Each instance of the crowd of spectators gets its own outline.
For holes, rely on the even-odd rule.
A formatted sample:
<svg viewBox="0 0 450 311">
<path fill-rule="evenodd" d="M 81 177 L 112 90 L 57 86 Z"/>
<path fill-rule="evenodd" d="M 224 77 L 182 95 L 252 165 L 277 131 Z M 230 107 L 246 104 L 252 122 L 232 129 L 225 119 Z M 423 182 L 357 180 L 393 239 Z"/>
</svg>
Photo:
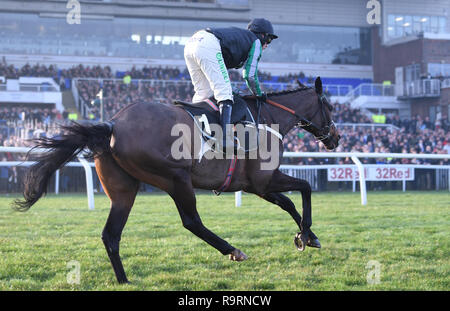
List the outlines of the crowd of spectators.
<svg viewBox="0 0 450 311">
<path fill-rule="evenodd" d="M 126 72 L 113 72 L 110 67 L 78 65 L 68 69 L 59 69 L 55 66 L 29 65 L 17 68 L 2 61 L 0 65 L 0 75 L 8 79 L 24 76 L 51 77 L 63 88 L 71 88 L 71 78 L 99 78 L 99 80 L 78 80 L 76 87 L 81 100 L 89 104 L 94 102 L 101 89 L 104 111 L 104 119 L 110 118 L 122 108 L 132 103 L 141 102 L 171 103 L 176 100 L 190 101 L 194 92 L 187 70 L 181 71 L 177 68 L 147 67 L 139 69 L 134 67 Z M 374 124 L 371 118 L 357 109 L 352 109 L 349 105 L 334 103 L 333 118 L 341 135 L 340 146 L 334 151 L 341 152 L 357 152 L 450 154 L 450 124 L 447 118 L 442 118 L 432 123 L 428 117 L 423 119 L 419 116 L 414 116 L 409 119 L 400 117 L 396 115 L 386 116 L 386 123 L 393 125 L 384 127 L 367 125 Z M 0 108 L 0 146 L 15 147 L 31 145 L 30 139 L 45 136 L 53 137 L 59 133 L 58 125 L 67 122 L 70 116 L 67 111 L 61 112 L 53 108 L 48 108 L 37 105 L 8 105 Z M 284 142 L 285 151 L 304 152 L 325 152 L 325 147 L 310 134 L 297 128 L 285 135 Z M 2 166 L 0 170 L 0 188 L 10 192 L 16 191 L 20 186 L 18 182 L 22 173 L 19 168 Z M 284 163 L 304 165 L 329 164 L 333 163 L 344 164 L 354 164 L 350 158 L 283 158 Z M 366 158 L 360 160 L 364 163 L 438 164 L 450 164 L 449 160 L 405 159 Z M 274 81 L 284 83 L 293 83 L 298 79 L 312 84 L 314 79 L 305 77 L 303 73 L 280 76 L 275 79 L 267 72 L 259 75 L 261 81 Z M 69 187 L 69 180 L 81 180 L 79 169 L 65 168 L 61 178 L 61 190 L 76 191 L 78 186 Z M 24 160 L 25 154 L 1 153 L 0 161 Z M 90 120 L 100 120 L 100 105 L 93 104 L 90 109 Z M 434 178 L 430 172 L 422 173 L 424 182 L 423 189 L 430 189 Z M 235 82 L 243 82 L 241 73 L 235 70 L 230 70 L 230 79 Z M 326 184 L 326 176 L 319 175 L 321 188 Z M 272 90 L 265 84 L 264 88 L 267 92 Z"/>
<path fill-rule="evenodd" d="M 9 65 L 3 60 L 0 64 L 0 76 L 4 76 L 7 79 L 17 79 L 20 77 L 48 77 L 57 78 L 57 71 L 56 67 L 52 65 L 48 66 L 42 65 L 37 64 L 32 66 L 28 64 L 25 65 L 20 68 L 18 68 L 13 65 Z"/>
<path fill-rule="evenodd" d="M 352 109 L 347 104 L 334 104 L 335 110 L 334 118 L 341 136 L 340 142 L 336 152 L 391 153 L 407 153 L 450 154 L 450 124 L 447 118 L 441 119 L 437 126 L 427 118 L 423 119 L 419 116 L 414 116 L 410 119 L 401 119 L 397 116 L 387 119 L 387 124 L 393 125 L 384 127 L 370 126 L 373 122 L 366 116 L 362 116 L 360 111 Z M 284 140 L 285 151 L 302 152 L 326 152 L 323 144 L 317 143 L 315 137 L 297 128 L 287 134 Z M 421 164 L 450 164 L 449 160 L 403 159 L 385 159 L 365 158 L 362 162 L 372 164 L 379 163 L 406 164 L 410 163 Z M 353 164 L 350 158 L 336 159 L 309 158 L 300 160 L 291 159 L 287 161 L 292 164 L 307 164 L 311 165 L 328 163 Z M 353 123 L 353 125 L 347 125 L 339 126 L 343 123 Z"/>
<path fill-rule="evenodd" d="M 137 69 L 134 67 L 129 71 L 122 73 L 121 76 L 130 78 L 129 83 L 124 83 L 124 79 L 103 79 L 100 81 L 78 80 L 77 85 L 78 92 L 82 101 L 86 103 L 92 103 L 98 96 L 100 90 L 103 90 L 102 97 L 104 108 L 105 117 L 111 117 L 116 113 L 124 106 L 131 103 L 144 102 L 172 103 L 176 100 L 190 101 L 194 92 L 187 69 L 181 72 L 178 68 L 145 67 L 141 69 Z M 244 83 L 241 73 L 235 70 L 229 71 L 231 81 L 239 83 Z M 100 118 L 100 106 L 91 106 L 92 119 L 97 120 Z M 261 73 L 260 78 L 262 82 L 270 80 L 271 78 L 270 74 Z M 273 89 L 267 88 L 268 92 Z"/>
<path fill-rule="evenodd" d="M 56 109 L 21 106 L 13 106 L 0 109 L 0 146 L 11 147 L 19 147 L 31 145 L 28 140 L 32 138 L 37 138 L 43 136 L 53 136 L 58 133 L 57 125 L 68 121 L 68 113 L 65 111 L 61 112 Z M 8 157 L 12 157 L 11 153 Z"/>
<path fill-rule="evenodd" d="M 132 79 L 127 83 L 113 78 L 119 76 L 110 67 L 77 65 L 69 69 L 59 70 L 54 66 L 26 65 L 19 69 L 2 61 L 0 65 L 0 76 L 16 78 L 20 76 L 45 76 L 57 79 L 88 78 L 104 78 L 98 81 L 80 80 L 77 87 L 80 98 L 86 103 L 90 103 L 97 98 L 101 89 L 105 118 L 111 117 L 123 107 L 131 103 L 144 102 L 172 103 L 175 99 L 190 101 L 193 94 L 193 88 L 187 70 L 181 71 L 177 68 L 147 67 L 138 69 L 134 67 L 120 74 L 121 77 L 128 76 Z M 418 116 L 414 116 L 410 119 L 402 119 L 398 116 L 388 116 L 386 122 L 394 127 L 383 127 L 351 126 L 339 127 L 342 139 L 337 151 L 427 153 L 450 153 L 450 136 L 448 118 L 435 123 L 430 122 L 429 118 L 422 119 Z M 3 129 L 1 133 L 0 145 L 18 146 L 24 144 L 24 138 L 51 132 L 55 123 L 67 120 L 67 112 L 61 113 L 54 109 L 20 106 L 0 109 L 0 125 Z M 291 151 L 324 151 L 322 143 L 317 143 L 312 135 L 295 128 L 284 139 L 285 149 Z M 350 124 L 373 123 L 368 116 L 346 104 L 334 104 L 333 120 L 338 124 Z M 279 76 L 277 81 L 286 83 L 305 78 L 303 72 L 296 75 Z M 304 159 L 298 164 L 319 164 L 332 159 Z M 91 110 L 91 119 L 98 120 L 100 116 L 99 105 L 92 105 Z M 230 70 L 231 81 L 242 82 L 241 74 L 235 70 Z M 272 80 L 271 74 L 261 73 L 260 77 L 261 81 Z M 411 161 L 407 159 L 398 160 L 392 159 L 393 163 Z M 5 132 L 6 124 L 15 131 Z M 369 162 L 380 161 L 382 159 L 365 159 Z M 145 81 L 138 81 L 133 79 L 145 79 Z M 340 161 L 349 161 L 349 159 L 341 159 Z"/>
<path fill-rule="evenodd" d="M 102 88 L 102 99 L 105 118 L 110 118 L 126 105 L 133 103 L 171 103 L 175 100 L 181 100 L 190 101 L 193 93 L 192 83 L 166 82 L 130 82 L 129 84 L 119 83 L 116 81 L 104 80 L 102 84 L 96 81 L 92 81 L 80 80 L 77 85 L 80 98 L 86 103 L 92 103 L 96 98 Z M 101 105 L 91 105 L 90 112 L 93 120 L 99 120 L 101 114 L 100 109 Z"/>
</svg>

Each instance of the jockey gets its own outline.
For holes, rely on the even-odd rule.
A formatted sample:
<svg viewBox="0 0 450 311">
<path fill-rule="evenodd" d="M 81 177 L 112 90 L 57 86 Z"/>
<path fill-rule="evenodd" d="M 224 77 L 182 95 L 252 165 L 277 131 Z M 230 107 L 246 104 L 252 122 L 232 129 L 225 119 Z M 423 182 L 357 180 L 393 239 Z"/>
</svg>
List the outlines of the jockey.
<svg viewBox="0 0 450 311">
<path fill-rule="evenodd" d="M 230 123 L 233 101 L 233 96 L 231 83 L 227 69 L 243 67 L 243 77 L 252 94 L 265 101 L 265 95 L 261 90 L 257 73 L 258 65 L 262 52 L 272 40 L 277 38 L 274 32 L 271 22 L 262 18 L 256 18 L 249 23 L 247 29 L 242 29 L 234 27 L 224 28 L 208 28 L 197 32 L 190 38 L 185 46 L 184 55 L 186 63 L 194 88 L 195 94 L 192 100 L 194 103 L 203 101 L 214 95 L 220 109 L 220 120 L 223 132 L 223 149 L 225 150 L 227 145 L 233 145 L 233 131 L 231 126 L 225 126 Z"/>
</svg>

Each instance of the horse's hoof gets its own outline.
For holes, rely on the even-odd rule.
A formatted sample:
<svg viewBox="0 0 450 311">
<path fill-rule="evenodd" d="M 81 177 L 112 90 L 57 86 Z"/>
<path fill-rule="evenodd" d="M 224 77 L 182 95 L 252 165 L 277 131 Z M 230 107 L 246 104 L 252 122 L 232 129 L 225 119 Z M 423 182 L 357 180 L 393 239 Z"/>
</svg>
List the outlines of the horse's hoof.
<svg viewBox="0 0 450 311">
<path fill-rule="evenodd" d="M 297 233 L 294 239 L 294 243 L 298 250 L 302 252 L 303 251 L 304 251 L 307 244 L 307 238 L 304 233 L 303 235 L 301 232 Z"/>
<path fill-rule="evenodd" d="M 321 248 L 321 245 L 318 239 L 317 238 L 315 239 L 308 239 L 307 246 L 317 248 Z"/>
<path fill-rule="evenodd" d="M 126 279 L 124 280 L 118 280 L 118 283 L 121 284 L 128 285 L 133 284 L 131 282 Z"/>
<path fill-rule="evenodd" d="M 235 261 L 243 261 L 247 259 L 248 259 L 247 255 L 238 249 L 234 249 L 232 253 L 229 256 L 230 260 Z"/>
</svg>

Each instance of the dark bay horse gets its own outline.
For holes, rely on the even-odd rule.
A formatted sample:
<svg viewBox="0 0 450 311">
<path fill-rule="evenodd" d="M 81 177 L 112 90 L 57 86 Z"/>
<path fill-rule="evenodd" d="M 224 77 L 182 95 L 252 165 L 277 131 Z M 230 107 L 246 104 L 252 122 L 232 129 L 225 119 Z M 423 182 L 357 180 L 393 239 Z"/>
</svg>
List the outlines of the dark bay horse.
<svg viewBox="0 0 450 311">
<path fill-rule="evenodd" d="M 248 258 L 245 254 L 212 232 L 203 225 L 196 208 L 195 188 L 214 190 L 219 188 L 224 183 L 231 160 L 227 158 L 219 159 L 194 158 L 195 149 L 189 150 L 190 158 L 175 159 L 171 151 L 177 137 L 171 135 L 173 127 L 178 124 L 185 124 L 192 132 L 195 126 L 193 120 L 184 109 L 174 105 L 160 104 L 133 104 L 124 108 L 109 121 L 93 125 L 82 125 L 75 122 L 62 128 L 64 132 L 61 136 L 52 138 L 42 138 L 35 140 L 36 147 L 47 148 L 48 151 L 37 156 L 37 162 L 28 171 L 24 181 L 24 200 L 15 202 L 14 207 L 19 210 L 27 210 L 46 192 L 48 182 L 52 175 L 84 149 L 88 148 L 95 160 L 96 171 L 105 191 L 111 202 L 110 213 L 102 233 L 102 239 L 119 284 L 128 282 L 119 254 L 119 245 L 122 232 L 137 194 L 140 182 L 148 183 L 168 193 L 175 202 L 184 227 L 234 261 L 241 261 Z M 299 250 L 304 250 L 306 246 L 320 248 L 320 242 L 311 229 L 311 187 L 307 181 L 294 178 L 284 174 L 278 169 L 283 150 L 283 144 L 279 139 L 273 147 L 279 163 L 273 169 L 261 169 L 262 158 L 237 159 L 234 169 L 234 173 L 226 191 L 233 192 L 241 190 L 255 194 L 268 201 L 279 206 L 290 214 L 300 229 L 294 240 Z M 314 88 L 307 87 L 299 83 L 300 87 L 294 90 L 270 93 L 266 102 L 258 105 L 256 99 L 247 97 L 248 106 L 254 115 L 259 115 L 259 124 L 278 125 L 280 137 L 284 137 L 292 128 L 299 126 L 311 133 L 330 150 L 338 146 L 339 136 L 331 117 L 332 107 L 323 94 L 321 79 L 317 77 Z M 301 217 L 294 204 L 283 192 L 296 190 L 301 192 L 303 212 Z"/>
</svg>

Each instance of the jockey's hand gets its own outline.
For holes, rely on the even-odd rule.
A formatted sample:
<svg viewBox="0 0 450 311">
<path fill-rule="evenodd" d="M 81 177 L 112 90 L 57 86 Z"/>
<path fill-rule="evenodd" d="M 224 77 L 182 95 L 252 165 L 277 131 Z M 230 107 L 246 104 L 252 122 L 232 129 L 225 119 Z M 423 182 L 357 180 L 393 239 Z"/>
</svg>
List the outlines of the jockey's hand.
<svg viewBox="0 0 450 311">
<path fill-rule="evenodd" d="M 266 102 L 267 98 L 267 96 L 265 92 L 262 92 L 260 96 L 257 96 L 257 98 L 259 101 Z"/>
<path fill-rule="evenodd" d="M 242 90 L 238 88 L 234 88 L 232 91 L 233 95 L 235 95 L 243 97 L 246 95 L 247 95 L 249 94 L 245 94 Z"/>
</svg>

